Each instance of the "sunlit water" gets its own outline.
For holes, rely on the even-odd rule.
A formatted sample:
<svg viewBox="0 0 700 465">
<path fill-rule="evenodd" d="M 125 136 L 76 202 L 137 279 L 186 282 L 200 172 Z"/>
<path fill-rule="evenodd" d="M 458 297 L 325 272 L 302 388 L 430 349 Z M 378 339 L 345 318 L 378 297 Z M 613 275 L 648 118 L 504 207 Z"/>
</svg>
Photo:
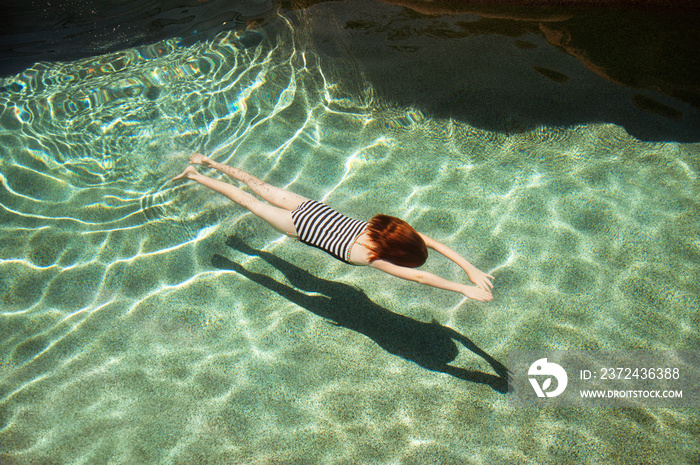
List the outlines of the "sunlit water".
<svg viewBox="0 0 700 465">
<path fill-rule="evenodd" d="M 698 237 L 700 146 L 687 144 L 639 142 L 614 124 L 548 129 L 510 135 L 489 132 L 379 101 L 350 66 L 325 67 L 290 24 L 282 19 L 246 48 L 233 33 L 183 49 L 175 40 L 69 64 L 41 64 L 2 82 L 0 128 L 0 300 L 0 458 L 2 463 L 213 463 L 691 463 L 698 458 L 697 411 L 680 409 L 536 409 L 511 406 L 493 366 L 461 343 L 471 343 L 504 364 L 511 349 L 697 349 L 700 241 Z M 346 265 L 279 234 L 237 206 L 193 183 L 169 184 L 195 149 L 362 219 L 382 211 L 406 219 L 419 230 L 447 244 L 496 277 L 493 302 L 476 304 L 459 296 Z M 449 279 L 465 281 L 464 273 L 439 256 L 424 267 Z"/>
</svg>

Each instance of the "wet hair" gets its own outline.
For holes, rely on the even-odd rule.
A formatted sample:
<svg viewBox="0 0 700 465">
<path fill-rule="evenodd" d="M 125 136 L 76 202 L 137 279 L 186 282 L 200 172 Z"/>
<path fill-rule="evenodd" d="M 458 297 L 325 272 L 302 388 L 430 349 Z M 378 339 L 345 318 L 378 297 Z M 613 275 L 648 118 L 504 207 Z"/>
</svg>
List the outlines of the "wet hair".
<svg viewBox="0 0 700 465">
<path fill-rule="evenodd" d="M 424 264 L 428 256 L 427 246 L 418 232 L 407 223 L 401 219 L 385 215 L 375 215 L 369 222 L 367 230 L 370 240 L 375 244 L 369 258 L 371 262 L 379 259 L 387 261 L 400 266 L 415 268 Z"/>
</svg>

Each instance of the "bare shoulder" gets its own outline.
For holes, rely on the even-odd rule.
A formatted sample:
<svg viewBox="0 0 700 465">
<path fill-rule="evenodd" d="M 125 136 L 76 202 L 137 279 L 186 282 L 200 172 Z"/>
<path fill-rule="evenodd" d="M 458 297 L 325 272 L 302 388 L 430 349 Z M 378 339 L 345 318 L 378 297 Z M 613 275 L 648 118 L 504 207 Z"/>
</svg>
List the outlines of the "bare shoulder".
<svg viewBox="0 0 700 465">
<path fill-rule="evenodd" d="M 350 251 L 349 262 L 354 265 L 359 266 L 364 266 L 371 265 L 370 258 L 370 252 L 367 248 L 363 247 L 358 244 L 355 244 Z"/>
</svg>

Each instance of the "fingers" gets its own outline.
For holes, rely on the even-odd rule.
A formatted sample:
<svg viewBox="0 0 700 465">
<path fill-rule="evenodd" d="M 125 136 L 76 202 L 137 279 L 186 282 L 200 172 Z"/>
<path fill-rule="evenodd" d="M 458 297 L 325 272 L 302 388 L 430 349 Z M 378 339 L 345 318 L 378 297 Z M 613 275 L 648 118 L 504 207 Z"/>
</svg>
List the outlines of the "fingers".
<svg viewBox="0 0 700 465">
<path fill-rule="evenodd" d="M 476 275 L 470 275 L 470 280 L 477 286 L 483 289 L 488 291 L 494 287 L 490 279 L 496 279 L 492 276 L 478 270 L 477 271 Z"/>
<path fill-rule="evenodd" d="M 480 291 L 481 291 L 481 295 L 484 296 L 484 300 L 488 300 L 488 301 L 492 300 L 493 297 L 491 292 L 490 289 L 481 288 Z"/>
<path fill-rule="evenodd" d="M 479 301 L 489 301 L 493 299 L 491 292 L 478 287 L 470 287 L 465 294 L 466 296 L 472 299 Z"/>
</svg>

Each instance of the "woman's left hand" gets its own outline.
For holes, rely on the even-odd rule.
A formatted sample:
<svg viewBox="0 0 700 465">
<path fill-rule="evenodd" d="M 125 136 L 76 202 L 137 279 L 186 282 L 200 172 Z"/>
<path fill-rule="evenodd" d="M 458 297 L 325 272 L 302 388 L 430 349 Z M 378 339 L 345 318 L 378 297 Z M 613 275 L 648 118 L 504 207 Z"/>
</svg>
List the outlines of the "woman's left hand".
<svg viewBox="0 0 700 465">
<path fill-rule="evenodd" d="M 475 269 L 468 272 L 468 276 L 470 280 L 478 287 L 482 289 L 490 292 L 490 289 L 494 287 L 490 279 L 495 279 L 494 277 L 483 272 L 475 268 Z"/>
</svg>

